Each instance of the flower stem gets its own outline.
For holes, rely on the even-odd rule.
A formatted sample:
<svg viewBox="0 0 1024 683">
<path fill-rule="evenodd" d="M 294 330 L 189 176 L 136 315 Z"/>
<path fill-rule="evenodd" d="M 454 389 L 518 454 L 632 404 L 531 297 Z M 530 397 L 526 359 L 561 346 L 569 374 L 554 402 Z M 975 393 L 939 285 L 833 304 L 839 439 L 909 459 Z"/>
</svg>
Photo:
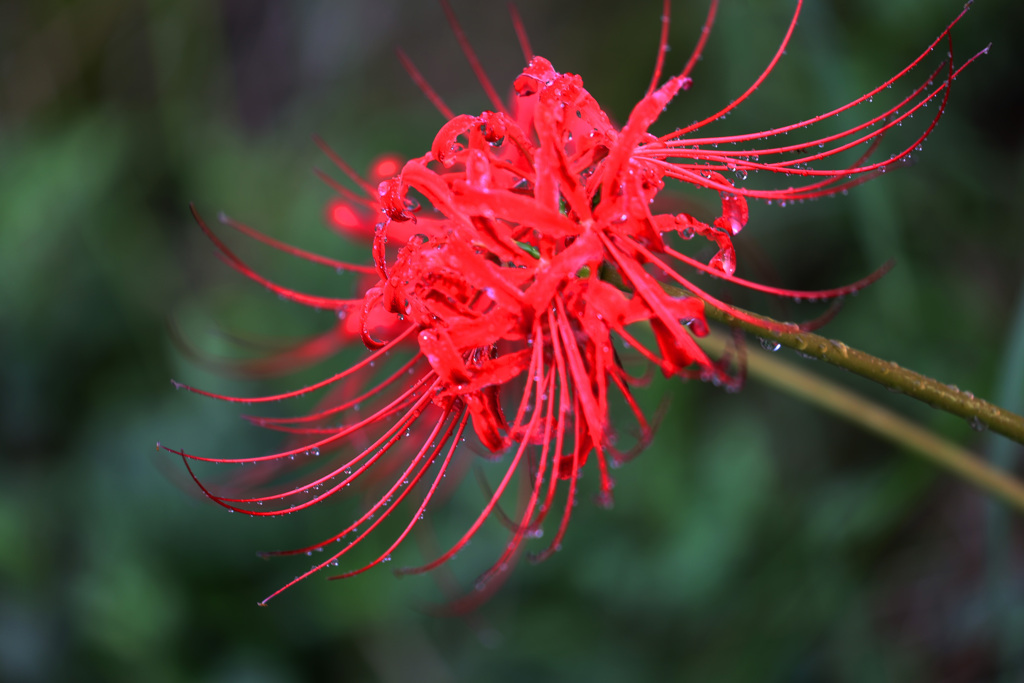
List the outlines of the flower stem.
<svg viewBox="0 0 1024 683">
<path fill-rule="evenodd" d="M 748 375 L 810 402 L 851 421 L 909 450 L 964 479 L 1024 513 L 1024 484 L 957 445 L 831 381 L 758 349 L 746 349 Z M 704 349 L 720 354 L 730 342 L 726 334 L 712 331 L 709 335 L 699 340 Z M 755 334 L 784 343 L 782 339 L 767 335 L 758 327 Z M 822 339 L 816 335 L 800 333 L 796 336 Z M 823 340 L 830 344 L 849 349 L 840 343 Z M 855 352 L 870 359 L 879 360 L 860 352 Z M 891 373 L 892 365 L 884 363 Z M 902 372 L 920 376 L 900 368 Z"/>
<path fill-rule="evenodd" d="M 769 318 L 750 313 L 745 313 L 766 323 L 765 327 L 740 320 L 707 304 L 704 311 L 707 317 L 793 349 L 806 356 L 821 360 L 848 370 L 889 388 L 925 402 L 931 406 L 964 418 L 976 429 L 988 428 L 1024 445 L 1024 417 L 1013 413 L 976 397 L 972 393 L 944 383 L 848 346 L 842 342 L 829 339 L 793 326 L 791 331 L 779 332 L 767 328 L 771 326 L 778 328 L 781 324 Z"/>
</svg>

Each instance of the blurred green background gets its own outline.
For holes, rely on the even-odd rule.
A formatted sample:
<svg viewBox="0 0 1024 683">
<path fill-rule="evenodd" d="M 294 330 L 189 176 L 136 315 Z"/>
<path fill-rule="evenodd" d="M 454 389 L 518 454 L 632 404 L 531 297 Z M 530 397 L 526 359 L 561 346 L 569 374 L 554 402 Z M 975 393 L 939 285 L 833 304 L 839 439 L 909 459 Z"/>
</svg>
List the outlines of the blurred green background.
<svg viewBox="0 0 1024 683">
<path fill-rule="evenodd" d="M 323 227 L 329 191 L 310 171 L 331 166 L 310 140 L 316 132 L 360 170 L 381 152 L 422 155 L 442 121 L 402 70 L 392 50 L 401 45 L 456 112 L 488 107 L 435 3 L 382 0 L 188 0 L 0 1 L 0 624 L 0 681 L 190 681 L 229 682 L 465 680 L 1024 681 L 1024 563 L 1021 519 L 993 513 L 980 493 L 853 426 L 752 382 L 736 396 L 707 385 L 657 382 L 644 394 L 647 406 L 672 399 L 654 447 L 618 472 L 615 509 L 578 506 L 562 552 L 537 567 L 524 562 L 501 592 L 470 619 L 436 618 L 420 608 L 440 595 L 430 578 L 395 579 L 386 567 L 338 584 L 312 578 L 261 609 L 255 603 L 308 565 L 301 560 L 259 561 L 255 551 L 298 545 L 334 531 L 349 518 L 345 509 L 269 521 L 231 515 L 196 495 L 177 460 L 153 450 L 156 440 L 203 454 L 250 455 L 270 451 L 278 441 L 242 423 L 235 408 L 171 389 L 169 378 L 251 394 L 272 385 L 216 377 L 183 355 L 171 340 L 170 319 L 207 351 L 218 351 L 215 324 L 237 333 L 286 330 L 293 339 L 329 326 L 329 318 L 284 304 L 223 266 L 188 216 L 191 201 L 212 218 L 221 209 L 278 237 L 333 256 L 361 258 Z M 738 245 L 741 274 L 788 287 L 829 287 L 852 281 L 894 256 L 899 268 L 848 304 L 824 333 L 986 397 L 1008 399 L 1024 380 L 1009 371 L 1024 342 L 1011 328 L 1021 306 L 1024 261 L 1024 93 L 1021 4 L 980 1 L 953 33 L 960 60 L 992 41 L 992 51 L 956 81 L 947 114 L 911 168 L 901 169 L 839 198 L 783 208 L 758 204 Z M 779 70 L 750 102 L 713 130 L 723 133 L 758 130 L 808 117 L 859 96 L 912 59 L 960 9 L 959 1 L 833 0 L 809 4 Z M 661 2 L 519 1 L 535 51 L 576 74 L 620 122 L 648 85 Z M 793 2 L 726 0 L 694 82 L 658 124 L 663 131 L 710 113 L 747 88 L 781 39 Z M 454 3 L 498 90 L 504 93 L 523 62 L 503 3 Z M 958 420 L 784 351 L 790 359 L 836 379 L 975 450 L 1012 463 L 1022 453 Z M 278 279 L 330 294 L 331 278 L 261 249 L 242 250 Z M 696 37 L 705 4 L 676 1 L 668 69 L 680 68 Z M 764 314 L 805 319 L 818 309 L 752 300 Z M 457 505 L 470 515 L 484 497 L 470 475 Z M 463 577 L 483 568 L 469 552 L 453 563 Z M 468 522 L 454 514 L 438 532 L 451 537 Z M 717 197 L 691 195 L 713 212 Z M 399 565 L 420 559 L 411 543 Z"/>
</svg>

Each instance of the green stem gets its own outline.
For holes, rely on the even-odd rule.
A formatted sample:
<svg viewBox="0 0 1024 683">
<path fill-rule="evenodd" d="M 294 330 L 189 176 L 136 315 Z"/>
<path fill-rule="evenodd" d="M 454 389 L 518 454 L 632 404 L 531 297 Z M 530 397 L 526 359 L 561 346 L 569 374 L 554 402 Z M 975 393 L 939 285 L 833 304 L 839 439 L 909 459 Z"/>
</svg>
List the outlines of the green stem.
<svg viewBox="0 0 1024 683">
<path fill-rule="evenodd" d="M 889 410 L 865 399 L 850 390 L 763 351 L 752 348 L 746 350 L 748 375 L 765 382 L 847 419 L 901 446 L 971 482 L 980 488 L 1024 513 L 1024 484 L 957 445 L 944 439 Z M 718 355 L 730 344 L 727 335 L 713 331 L 708 336 L 699 340 L 702 347 Z M 766 335 L 760 328 L 756 328 L 756 334 L 783 342 L 775 337 Z M 838 341 L 829 344 L 840 345 Z"/>
<path fill-rule="evenodd" d="M 764 327 L 739 319 L 707 304 L 705 311 L 707 317 L 793 349 L 804 355 L 830 363 L 924 402 L 934 407 L 966 419 L 976 429 L 988 428 L 1024 445 L 1024 418 L 976 397 L 972 393 L 944 383 L 848 346 L 842 342 L 828 339 L 819 335 L 801 330 L 794 325 L 787 326 L 769 318 L 750 313 L 744 313 L 764 322 Z M 786 332 L 775 331 L 769 328 L 790 327 Z"/>
<path fill-rule="evenodd" d="M 747 349 L 748 373 L 863 426 L 969 481 L 1024 513 L 1024 484 L 966 450 L 838 385 L 756 349 Z M 793 349 L 805 356 L 825 361 L 968 420 L 977 429 L 986 427 L 1019 443 L 1024 443 L 1024 417 L 977 398 L 972 394 L 850 347 L 844 343 L 802 330 L 796 326 L 744 311 L 754 322 L 741 320 L 707 303 L 704 311 L 708 318 Z M 726 347 L 726 336 L 713 331 L 697 341 L 719 355 Z M 621 276 L 612 269 L 602 269 L 601 278 L 622 287 Z M 687 292 L 670 285 L 662 284 L 666 292 L 678 296 L 690 296 Z"/>
</svg>

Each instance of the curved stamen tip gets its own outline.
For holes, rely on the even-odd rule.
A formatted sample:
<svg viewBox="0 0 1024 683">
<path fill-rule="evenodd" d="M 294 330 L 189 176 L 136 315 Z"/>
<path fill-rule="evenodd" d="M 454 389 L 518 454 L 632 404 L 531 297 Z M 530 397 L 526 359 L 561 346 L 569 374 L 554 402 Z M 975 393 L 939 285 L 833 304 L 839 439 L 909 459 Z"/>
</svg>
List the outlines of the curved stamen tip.
<svg viewBox="0 0 1024 683">
<path fill-rule="evenodd" d="M 594 495 L 594 501 L 595 505 L 603 509 L 612 509 L 614 506 L 614 499 L 613 494 L 609 491 L 601 491 Z"/>
</svg>

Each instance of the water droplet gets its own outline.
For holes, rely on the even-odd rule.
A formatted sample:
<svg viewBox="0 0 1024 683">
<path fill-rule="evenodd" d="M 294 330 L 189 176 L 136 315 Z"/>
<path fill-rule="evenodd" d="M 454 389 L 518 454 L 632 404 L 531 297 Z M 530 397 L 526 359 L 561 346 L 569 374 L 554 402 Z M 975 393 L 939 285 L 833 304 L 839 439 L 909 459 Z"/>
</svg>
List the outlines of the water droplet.
<svg viewBox="0 0 1024 683">
<path fill-rule="evenodd" d="M 778 342 L 770 339 L 764 338 L 760 338 L 761 347 L 770 352 L 776 352 L 780 349 L 782 345 Z"/>
</svg>

